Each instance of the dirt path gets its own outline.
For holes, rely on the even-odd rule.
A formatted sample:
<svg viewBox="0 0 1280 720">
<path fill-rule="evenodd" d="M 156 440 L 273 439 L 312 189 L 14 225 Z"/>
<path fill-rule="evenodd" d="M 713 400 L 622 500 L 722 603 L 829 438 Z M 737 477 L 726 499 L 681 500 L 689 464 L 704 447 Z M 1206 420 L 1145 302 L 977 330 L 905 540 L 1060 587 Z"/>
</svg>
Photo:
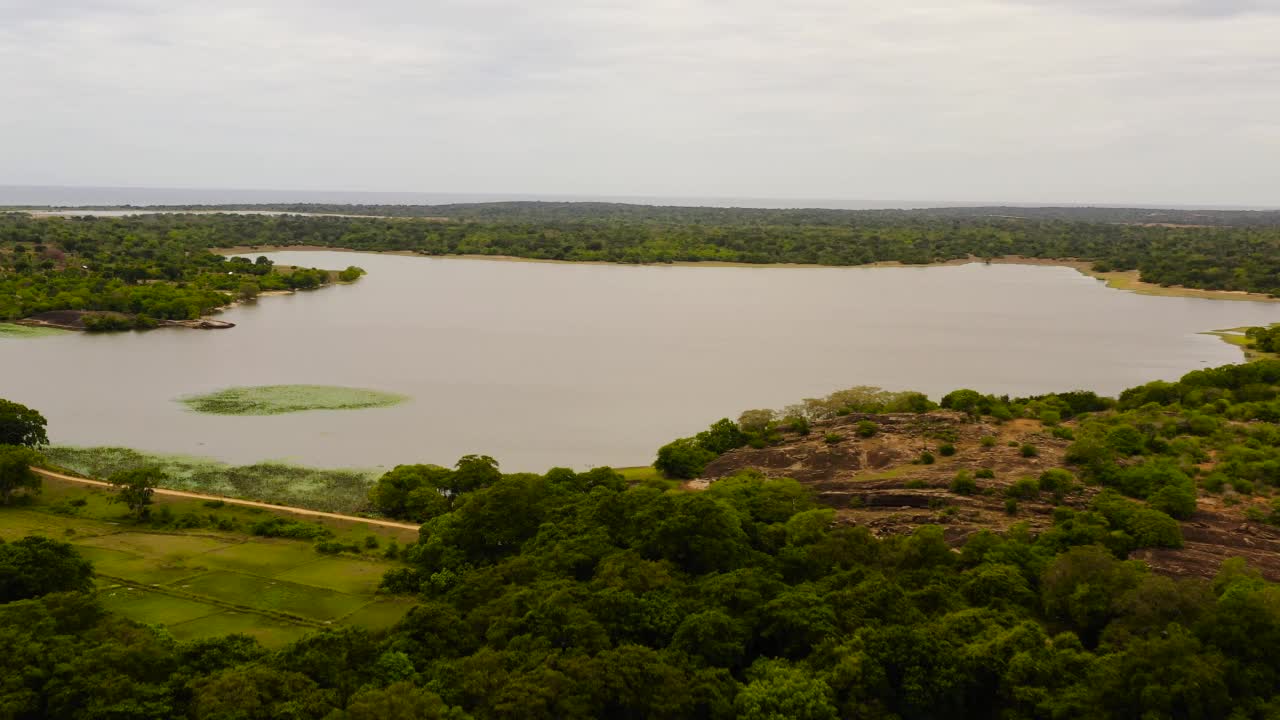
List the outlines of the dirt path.
<svg viewBox="0 0 1280 720">
<path fill-rule="evenodd" d="M 160 495 L 202 500 L 217 500 L 228 504 L 260 508 L 304 516 L 325 518 L 407 530 L 419 530 L 419 525 L 385 520 L 380 520 L 274 504 L 168 489 L 156 488 L 155 493 Z M 71 476 L 40 468 L 32 467 L 34 472 L 47 478 L 69 482 L 101 487 L 112 487 L 111 484 L 103 481 Z"/>
</svg>

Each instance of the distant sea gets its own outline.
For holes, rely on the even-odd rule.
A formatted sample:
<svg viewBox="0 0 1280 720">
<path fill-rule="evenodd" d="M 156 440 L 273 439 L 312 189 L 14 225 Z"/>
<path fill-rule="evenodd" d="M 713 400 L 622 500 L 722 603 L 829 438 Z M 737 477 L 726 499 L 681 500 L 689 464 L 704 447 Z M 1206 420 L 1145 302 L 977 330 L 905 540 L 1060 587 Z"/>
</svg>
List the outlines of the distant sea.
<svg viewBox="0 0 1280 720">
<path fill-rule="evenodd" d="M 557 195 L 529 193 L 456 193 L 230 189 L 0 185 L 0 206 L 43 206 L 58 207 L 184 205 L 238 205 L 286 203 L 366 204 L 371 205 L 428 205 L 512 201 L 581 202 L 614 202 L 650 205 L 770 208 L 820 208 L 853 210 L 1007 206 L 1038 207 L 1080 207 L 1086 203 L 1033 203 L 1000 201 L 906 200 L 879 200 L 824 198 L 798 198 Z M 1155 204 L 1109 204 L 1091 203 L 1092 207 L 1130 207 L 1180 209 L 1257 210 L 1270 208 L 1240 206 Z"/>
</svg>

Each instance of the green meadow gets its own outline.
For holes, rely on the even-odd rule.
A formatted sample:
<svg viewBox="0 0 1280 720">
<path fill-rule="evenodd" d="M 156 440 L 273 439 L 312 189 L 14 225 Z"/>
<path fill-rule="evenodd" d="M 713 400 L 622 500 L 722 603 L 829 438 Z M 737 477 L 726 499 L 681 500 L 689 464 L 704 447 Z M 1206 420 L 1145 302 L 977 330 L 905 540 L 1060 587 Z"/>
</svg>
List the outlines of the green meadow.
<svg viewBox="0 0 1280 720">
<path fill-rule="evenodd" d="M 382 556 L 388 544 L 413 542 L 415 533 L 345 521 L 304 519 L 327 528 L 337 541 L 361 546 L 360 554 L 323 555 L 310 542 L 253 536 L 243 530 L 255 522 L 277 516 L 267 510 L 157 496 L 156 511 L 168 514 L 201 513 L 233 522 L 239 530 L 157 528 L 128 521 L 122 505 L 111 502 L 111 491 L 46 480 L 44 491 L 32 504 L 0 508 L 0 539 L 13 540 L 33 533 L 70 542 L 95 566 L 99 596 L 107 608 L 139 622 L 162 625 L 180 641 L 237 633 L 252 635 L 269 647 L 287 644 L 314 630 L 339 623 L 375 628 L 388 627 L 400 619 L 414 603 L 412 599 L 377 594 L 382 574 L 399 564 Z"/>
</svg>

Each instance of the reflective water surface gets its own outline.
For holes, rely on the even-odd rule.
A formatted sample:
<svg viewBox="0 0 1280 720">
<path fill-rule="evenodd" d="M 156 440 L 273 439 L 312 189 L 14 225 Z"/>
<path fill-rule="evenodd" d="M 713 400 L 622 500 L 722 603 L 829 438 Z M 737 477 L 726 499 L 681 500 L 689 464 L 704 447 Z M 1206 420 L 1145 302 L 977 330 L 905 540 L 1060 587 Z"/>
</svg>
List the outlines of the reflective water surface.
<svg viewBox="0 0 1280 720">
<path fill-rule="evenodd" d="M 777 407 L 860 383 L 939 394 L 960 387 L 1020 395 L 1085 387 L 1109 394 L 1152 379 L 1172 379 L 1191 369 L 1239 361 L 1241 352 L 1202 331 L 1280 321 L 1280 304 L 1153 297 L 1107 289 L 1102 283 L 1066 268 L 983 264 L 929 268 L 822 268 L 634 267 L 427 258 L 328 252 L 291 252 L 272 255 L 279 263 L 334 268 L 357 264 L 370 271 L 358 284 L 260 300 L 220 315 L 238 326 L 225 332 L 172 329 L 112 335 L 71 334 L 45 339 L 0 339 L 0 396 L 36 407 L 47 416 L 55 443 L 113 445 L 210 456 L 235 462 L 286 459 L 314 465 L 373 467 L 408 462 L 452 463 L 462 453 L 490 453 L 508 470 L 544 470 L 552 465 L 647 464 L 660 444 L 748 408 Z M 392 408 L 261 417 L 226 417 L 192 414 L 173 398 L 232 386 L 288 383 L 366 387 L 410 395 L 411 402 Z"/>
</svg>

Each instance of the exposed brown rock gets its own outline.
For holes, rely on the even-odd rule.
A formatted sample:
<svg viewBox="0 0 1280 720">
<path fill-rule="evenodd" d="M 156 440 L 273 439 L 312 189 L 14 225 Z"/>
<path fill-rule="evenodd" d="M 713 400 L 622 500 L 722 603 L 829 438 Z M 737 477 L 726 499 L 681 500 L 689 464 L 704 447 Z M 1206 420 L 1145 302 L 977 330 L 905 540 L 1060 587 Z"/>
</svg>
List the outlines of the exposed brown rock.
<svg viewBox="0 0 1280 720">
<path fill-rule="evenodd" d="M 1048 468 L 1065 466 L 1063 455 L 1070 442 L 1056 437 L 1037 421 L 1021 419 L 1006 423 L 976 422 L 959 412 L 938 411 L 926 414 L 850 415 L 814 425 L 809 435 L 788 434 L 781 444 L 762 449 L 742 448 L 725 454 L 709 464 L 701 478 L 688 484 L 695 489 L 745 469 L 755 469 L 771 477 L 791 477 L 812 488 L 823 503 L 837 510 L 839 521 L 865 526 L 878 536 L 907 533 L 924 524 L 943 524 L 948 540 L 958 543 L 982 529 L 1001 531 L 1018 522 L 1026 522 L 1034 533 L 1052 526 L 1052 498 L 1046 493 L 1038 500 L 1019 500 L 1016 515 L 1007 515 L 1005 489 L 1022 477 L 1037 477 Z M 1162 574 L 1213 577 L 1224 559 L 1242 556 L 1271 580 L 1280 580 L 1280 530 L 1245 520 L 1243 505 L 1227 505 L 1218 497 L 1202 496 L 1201 511 L 1183 525 L 1185 547 L 1176 550 L 1148 549 L 1133 554 Z M 952 480 L 960 469 L 975 473 L 984 467 L 993 470 L 995 479 L 977 479 L 978 493 L 963 497 L 948 491 Z M 1078 493 L 1065 497 L 1062 504 L 1083 509 L 1101 488 L 1086 486 Z M 869 419 L 881 428 L 873 438 L 858 438 L 855 424 Z M 916 462 L 925 449 L 935 454 L 936 462 L 928 466 Z M 943 458 L 938 449 L 946 441 L 956 446 L 956 455 Z M 1023 442 L 1035 446 L 1039 455 L 1028 459 L 1020 454 Z M 985 435 L 997 438 L 994 446 L 984 447 L 981 440 Z M 825 436 L 833 433 L 842 436 L 838 442 L 826 443 Z"/>
</svg>

